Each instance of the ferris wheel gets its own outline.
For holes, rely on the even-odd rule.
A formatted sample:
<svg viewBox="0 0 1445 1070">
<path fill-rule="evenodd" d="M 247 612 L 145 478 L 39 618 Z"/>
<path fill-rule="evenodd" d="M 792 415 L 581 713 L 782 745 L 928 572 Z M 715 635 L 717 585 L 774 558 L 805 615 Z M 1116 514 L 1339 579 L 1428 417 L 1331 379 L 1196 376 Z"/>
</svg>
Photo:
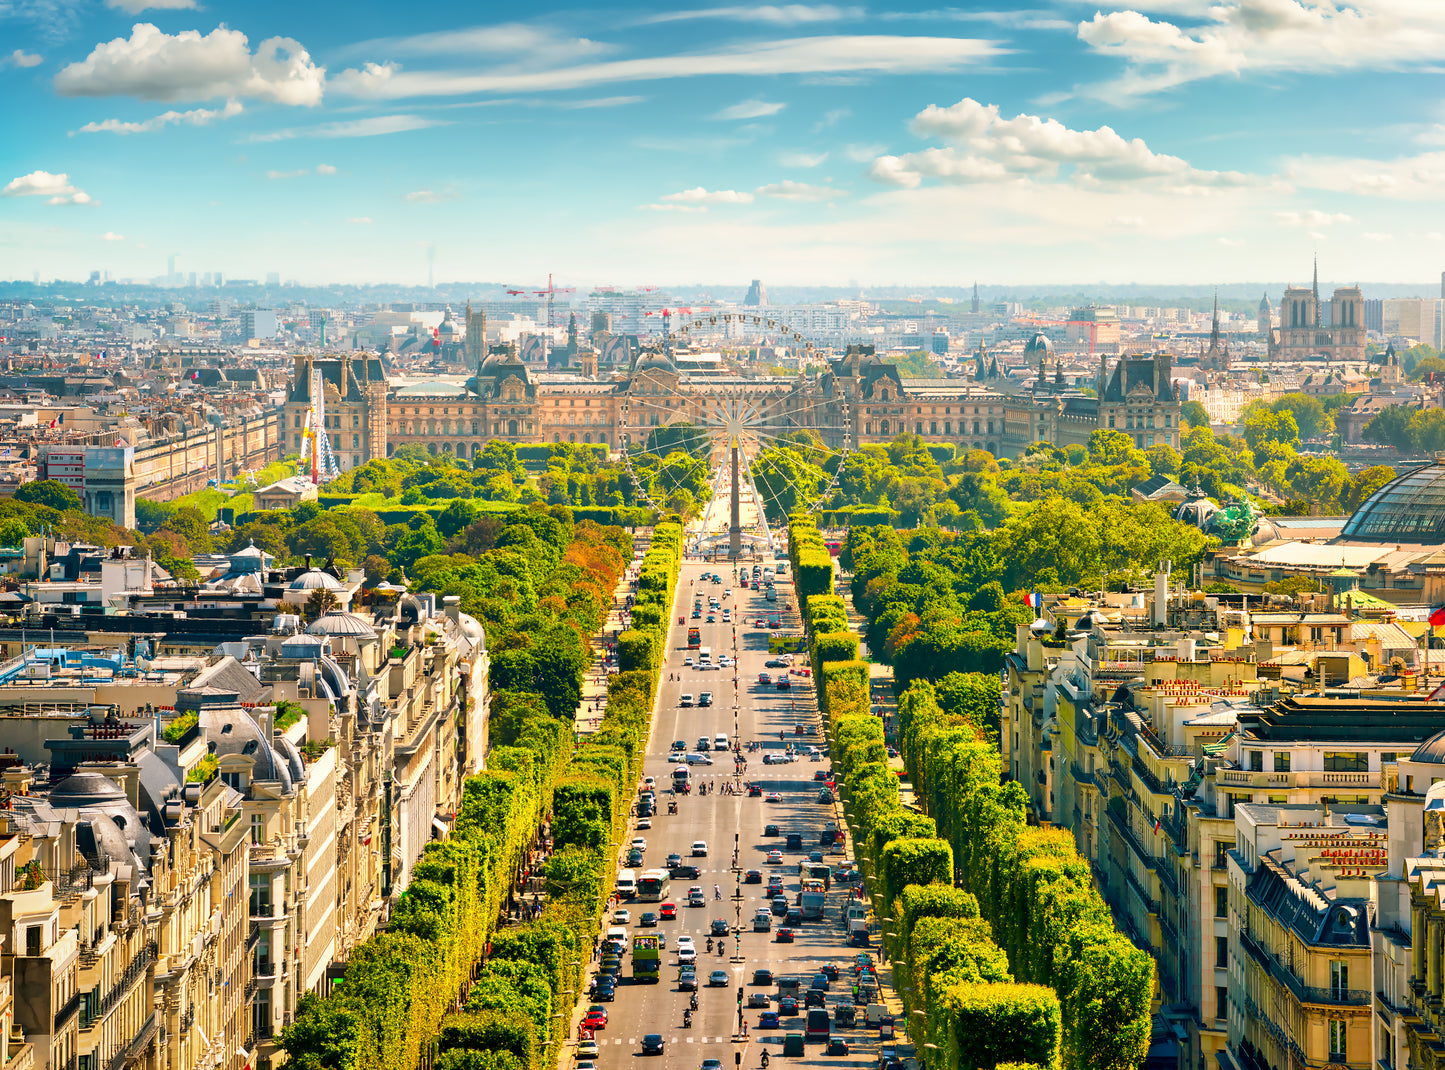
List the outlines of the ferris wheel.
<svg viewBox="0 0 1445 1070">
<path fill-rule="evenodd" d="M 619 432 L 621 451 L 638 498 L 658 511 L 675 511 L 694 517 L 703 537 L 726 535 L 734 521 L 734 489 L 737 497 L 737 524 L 767 541 L 792 512 L 817 510 L 829 502 L 854 439 L 849 402 L 841 391 L 829 392 L 818 377 L 752 379 L 681 375 L 664 352 L 642 353 L 632 369 L 621 410 Z"/>
</svg>

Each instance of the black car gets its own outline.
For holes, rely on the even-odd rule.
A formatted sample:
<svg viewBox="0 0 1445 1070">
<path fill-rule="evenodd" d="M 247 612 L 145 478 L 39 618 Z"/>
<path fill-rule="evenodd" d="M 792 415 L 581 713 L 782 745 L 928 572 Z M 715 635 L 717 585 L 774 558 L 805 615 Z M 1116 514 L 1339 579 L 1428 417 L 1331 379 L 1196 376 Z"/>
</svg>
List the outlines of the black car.
<svg viewBox="0 0 1445 1070">
<path fill-rule="evenodd" d="M 800 926 L 802 923 L 802 917 L 800 908 L 796 907 L 789 907 L 784 917 L 784 925 L 791 928 Z"/>
<path fill-rule="evenodd" d="M 725 919 L 717 918 L 712 921 L 710 927 L 712 935 L 717 936 L 726 936 L 729 932 L 729 926 Z"/>
<path fill-rule="evenodd" d="M 772 971 L 768 969 L 755 969 L 752 984 L 757 985 L 770 987 L 774 982 L 775 977 Z"/>
<path fill-rule="evenodd" d="M 642 1054 L 647 1055 L 662 1055 L 664 1052 L 664 1040 L 661 1034 L 645 1034 L 642 1040 Z"/>
<path fill-rule="evenodd" d="M 827 804 L 834 802 L 834 795 L 830 789 L 825 788 L 820 790 L 817 796 L 817 802 Z"/>
<path fill-rule="evenodd" d="M 794 934 L 792 929 L 784 927 L 777 930 L 776 937 L 776 942 L 783 943 L 790 943 L 794 942 Z"/>
<path fill-rule="evenodd" d="M 681 864 L 670 868 L 670 876 L 675 879 L 687 878 L 694 879 L 700 877 L 700 871 L 697 866 L 689 864 Z"/>
<path fill-rule="evenodd" d="M 760 870 L 752 869 L 745 872 L 744 883 L 753 884 L 760 884 L 763 880 L 763 876 Z"/>
<path fill-rule="evenodd" d="M 819 990 L 809 990 L 805 997 L 805 1007 L 826 1007 L 826 994 Z"/>
<path fill-rule="evenodd" d="M 628 866 L 631 868 L 641 867 L 644 862 L 644 855 L 641 850 L 634 848 L 628 853 Z"/>
<path fill-rule="evenodd" d="M 839 970 L 836 964 L 829 963 L 821 967 L 819 972 L 830 981 L 836 981 L 839 976 Z"/>
<path fill-rule="evenodd" d="M 598 984 L 594 990 L 593 998 L 597 1001 L 604 1002 L 610 1002 L 615 1000 L 615 985 L 611 984 Z"/>
<path fill-rule="evenodd" d="M 682 856 L 677 853 L 672 853 L 667 856 L 665 865 L 670 869 L 682 864 Z"/>
<path fill-rule="evenodd" d="M 678 991 L 697 991 L 696 971 L 692 969 L 685 969 L 680 972 L 678 982 Z"/>
<path fill-rule="evenodd" d="M 828 780 L 828 774 L 826 770 L 819 769 L 814 772 L 812 779 L 816 782 L 822 782 Z"/>
<path fill-rule="evenodd" d="M 775 824 L 766 824 L 762 834 L 766 837 L 775 837 L 779 835 L 779 827 Z"/>
</svg>

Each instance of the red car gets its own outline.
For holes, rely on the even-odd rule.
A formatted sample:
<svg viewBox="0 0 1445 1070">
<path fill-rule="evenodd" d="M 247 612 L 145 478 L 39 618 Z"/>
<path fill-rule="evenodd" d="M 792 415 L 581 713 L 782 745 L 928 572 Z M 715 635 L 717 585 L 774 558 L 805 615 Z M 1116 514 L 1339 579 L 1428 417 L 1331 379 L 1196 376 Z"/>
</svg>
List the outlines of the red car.
<svg viewBox="0 0 1445 1070">
<path fill-rule="evenodd" d="M 607 1022 L 607 1011 L 599 1005 L 595 1005 L 589 1009 L 581 1025 L 585 1028 L 593 1030 L 605 1029 Z"/>
<path fill-rule="evenodd" d="M 670 901 L 661 903 L 659 911 L 660 917 L 665 920 L 674 920 L 677 916 L 677 907 L 673 902 Z"/>
</svg>

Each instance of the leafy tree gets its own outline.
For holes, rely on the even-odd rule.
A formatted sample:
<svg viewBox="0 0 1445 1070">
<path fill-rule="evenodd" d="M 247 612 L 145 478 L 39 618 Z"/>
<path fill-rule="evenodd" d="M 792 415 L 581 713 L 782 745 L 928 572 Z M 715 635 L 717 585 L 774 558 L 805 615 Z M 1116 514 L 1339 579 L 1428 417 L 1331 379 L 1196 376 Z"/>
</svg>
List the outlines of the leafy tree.
<svg viewBox="0 0 1445 1070">
<path fill-rule="evenodd" d="M 16 501 L 26 503 L 46 506 L 60 511 L 77 510 L 82 506 L 81 500 L 74 490 L 57 480 L 45 479 L 20 484 L 13 495 Z"/>
<path fill-rule="evenodd" d="M 1301 392 L 1291 392 L 1276 399 L 1271 406 L 1272 411 L 1277 414 L 1288 412 L 1294 417 L 1300 439 L 1308 440 L 1333 429 L 1333 422 L 1319 399 Z"/>
<path fill-rule="evenodd" d="M 1208 413 L 1203 404 L 1196 400 L 1191 400 L 1184 403 L 1181 408 L 1181 419 L 1186 422 L 1192 427 L 1207 428 L 1211 425 Z"/>
<path fill-rule="evenodd" d="M 16 517 L 9 517 L 0 522 L 0 546 L 17 549 L 22 548 L 24 539 L 31 535 L 30 527 L 22 520 Z"/>
<path fill-rule="evenodd" d="M 1100 429 L 1092 432 L 1088 445 L 1088 455 L 1094 463 L 1104 465 L 1141 465 L 1143 461 L 1140 451 L 1136 448 L 1133 438 L 1124 432 L 1110 429 Z"/>
<path fill-rule="evenodd" d="M 1181 454 L 1165 442 L 1146 449 L 1145 454 L 1148 465 L 1152 474 L 1176 477 L 1179 473 L 1183 460 Z"/>
<path fill-rule="evenodd" d="M 1300 437 L 1299 428 L 1291 411 L 1275 412 L 1260 402 L 1249 406 L 1241 421 L 1243 437 L 1252 450 L 1258 450 L 1263 443 L 1275 442 L 1291 445 L 1298 442 Z"/>
<path fill-rule="evenodd" d="M 1368 441 L 1390 446 L 1398 450 L 1405 451 L 1413 448 L 1413 440 L 1411 428 L 1411 417 L 1415 409 L 1402 405 L 1392 405 L 1381 409 L 1363 428 L 1362 435 Z"/>
<path fill-rule="evenodd" d="M 903 356 L 889 359 L 889 362 L 897 366 L 901 377 L 908 379 L 934 379 L 945 378 L 946 374 L 936 361 L 924 350 L 915 350 Z"/>
<path fill-rule="evenodd" d="M 313 621 L 338 607 L 339 601 L 334 591 L 324 588 L 318 588 L 311 591 L 304 605 L 304 615 L 307 621 Z"/>
</svg>

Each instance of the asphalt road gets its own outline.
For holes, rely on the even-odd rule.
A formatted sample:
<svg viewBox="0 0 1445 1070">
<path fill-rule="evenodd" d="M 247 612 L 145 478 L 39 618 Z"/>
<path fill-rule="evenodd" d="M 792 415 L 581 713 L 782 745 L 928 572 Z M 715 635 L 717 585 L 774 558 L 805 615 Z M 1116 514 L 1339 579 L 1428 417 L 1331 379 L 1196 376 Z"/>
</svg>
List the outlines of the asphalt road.
<svg viewBox="0 0 1445 1070">
<path fill-rule="evenodd" d="M 662 868 L 673 851 L 703 870 L 698 878 L 672 880 L 669 898 L 679 906 L 677 920 L 661 922 L 656 930 L 636 928 L 639 915 L 658 904 L 631 902 L 632 931 L 660 932 L 667 937 L 659 985 L 632 985 L 630 953 L 623 957 L 623 972 L 605 1029 L 598 1032 L 598 1070 L 643 1066 L 664 1070 L 698 1070 L 705 1059 L 718 1059 L 730 1070 L 737 1052 L 745 1070 L 760 1068 L 762 1051 L 781 1059 L 783 1034 L 804 1031 L 804 1017 L 785 1018 L 779 1030 L 758 1031 L 759 1009 L 743 1009 L 750 1035 L 745 1041 L 736 1038 L 739 984 L 746 996 L 762 990 L 750 983 L 757 968 L 809 978 L 825 963 L 836 963 L 844 973 L 829 995 L 830 1006 L 841 997 L 856 949 L 847 948 L 839 918 L 845 893 L 836 886 L 829 892 L 825 920 L 798 926 L 794 943 L 777 943 L 773 933 L 753 933 L 751 923 L 757 908 L 767 906 L 763 884 L 739 884 L 732 867 L 735 842 L 739 868 L 782 873 L 790 903 L 799 891 L 798 863 L 819 846 L 819 834 L 836 815 L 832 806 L 818 803 L 814 772 L 828 768 L 827 759 L 763 766 L 763 753 L 783 754 L 787 744 L 823 746 L 811 680 L 795 674 L 790 692 L 757 683 L 767 659 L 767 632 L 754 628 L 755 619 L 779 611 L 785 629 L 798 632 L 798 613 L 783 611 L 784 603 L 796 603 L 790 580 L 777 584 L 777 603 L 766 603 L 762 590 L 740 588 L 730 566 L 688 562 L 682 568 L 659 704 L 644 771 L 659 784 L 659 812 L 650 829 L 634 832 L 647 840 L 643 869 Z M 743 753 L 749 764 L 741 779 L 782 795 L 782 802 L 722 793 L 679 797 L 679 813 L 669 817 L 667 788 L 676 762 L 668 759 L 671 742 L 680 739 L 694 752 L 698 738 L 721 732 L 745 745 L 759 740 L 765 750 Z M 676 937 L 691 934 L 698 949 L 699 1006 L 690 1029 L 681 1028 L 690 995 L 677 989 Z M 857 1043 L 865 1029 L 836 1030 L 853 1048 L 849 1057 L 825 1057 L 822 1043 L 808 1042 L 805 1056 L 785 1063 L 861 1067 L 876 1062 L 877 1041 Z M 697 624 L 714 657 L 736 654 L 739 668 L 704 672 L 685 665 L 687 626 Z M 702 591 L 705 620 L 708 595 L 716 594 L 739 621 L 711 625 L 691 619 L 692 594 Z M 727 955 L 705 952 L 709 926 L 716 917 L 741 927 L 741 960 L 729 935 Z M 733 756 L 708 751 L 717 764 L 692 766 L 693 783 L 733 779 Z M 662 1057 L 641 1055 L 641 1040 L 646 1033 L 662 1033 L 666 1048 Z M 712 691 L 715 703 L 709 708 L 680 708 L 679 695 Z M 724 968 L 731 978 L 727 988 L 707 988 L 708 973 Z M 685 906 L 689 885 L 703 887 L 706 906 Z M 803 852 L 784 850 L 786 832 L 803 833 Z M 708 843 L 706 858 L 688 858 L 695 839 Z M 783 851 L 783 865 L 767 865 L 766 854 L 775 848 Z M 699 580 L 702 572 L 723 573 L 722 585 Z M 783 836 L 764 838 L 763 829 L 774 822 Z M 795 735 L 797 725 L 815 727 L 818 735 Z M 841 862 L 848 854 L 824 853 L 829 862 Z M 772 1007 L 777 1008 L 777 988 L 771 987 Z M 714 886 L 721 887 L 722 901 L 714 899 Z"/>
</svg>

